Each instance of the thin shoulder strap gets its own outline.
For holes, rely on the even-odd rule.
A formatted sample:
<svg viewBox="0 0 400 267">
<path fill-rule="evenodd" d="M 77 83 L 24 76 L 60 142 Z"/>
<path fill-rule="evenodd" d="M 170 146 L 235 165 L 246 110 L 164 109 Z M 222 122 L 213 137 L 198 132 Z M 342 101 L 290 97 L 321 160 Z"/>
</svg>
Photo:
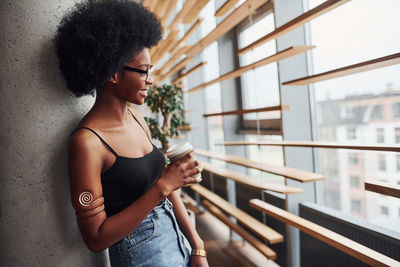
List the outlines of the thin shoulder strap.
<svg viewBox="0 0 400 267">
<path fill-rule="evenodd" d="M 107 149 L 117 157 L 119 157 L 117 153 L 101 138 L 99 134 L 98 134 L 93 130 L 87 127 L 80 127 L 76 129 L 71 133 L 71 136 L 80 129 L 86 129 L 90 131 L 95 134 L 106 147 Z"/>
<path fill-rule="evenodd" d="M 144 131 L 147 137 L 148 137 L 147 133 L 145 129 L 142 125 L 138 120 L 128 108 L 129 113 L 132 115 L 132 116 L 142 128 Z M 149 137 L 149 139 L 152 144 L 152 141 Z"/>
</svg>

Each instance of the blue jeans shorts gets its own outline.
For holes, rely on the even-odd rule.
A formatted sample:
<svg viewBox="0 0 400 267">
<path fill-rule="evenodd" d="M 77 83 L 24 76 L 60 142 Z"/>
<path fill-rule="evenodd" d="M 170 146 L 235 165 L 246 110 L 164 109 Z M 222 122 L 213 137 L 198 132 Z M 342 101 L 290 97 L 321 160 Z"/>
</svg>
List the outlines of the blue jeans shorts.
<svg viewBox="0 0 400 267">
<path fill-rule="evenodd" d="M 179 228 L 178 224 L 173 211 L 172 203 L 166 199 L 157 205 L 132 233 L 118 242 L 112 245 L 109 249 L 110 262 L 112 267 L 127 267 L 162 266 L 169 267 L 188 266 L 190 254 L 184 243 L 183 235 Z"/>
</svg>

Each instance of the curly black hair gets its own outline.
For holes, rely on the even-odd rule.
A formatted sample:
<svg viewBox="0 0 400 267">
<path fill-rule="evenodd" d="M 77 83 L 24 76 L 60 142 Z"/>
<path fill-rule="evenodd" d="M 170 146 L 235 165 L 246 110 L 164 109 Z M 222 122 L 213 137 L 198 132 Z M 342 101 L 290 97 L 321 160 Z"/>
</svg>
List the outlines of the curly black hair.
<svg viewBox="0 0 400 267">
<path fill-rule="evenodd" d="M 85 0 L 84 2 L 76 4 L 74 8 L 63 17 L 58 27 L 54 42 L 61 72 L 69 90 L 77 97 L 94 93 L 94 89 L 100 89 L 110 77 L 119 71 L 125 62 L 145 48 L 149 48 L 157 44 L 162 36 L 162 27 L 155 15 L 141 5 L 136 3 L 123 0 L 103 0 L 95 2 Z"/>
</svg>

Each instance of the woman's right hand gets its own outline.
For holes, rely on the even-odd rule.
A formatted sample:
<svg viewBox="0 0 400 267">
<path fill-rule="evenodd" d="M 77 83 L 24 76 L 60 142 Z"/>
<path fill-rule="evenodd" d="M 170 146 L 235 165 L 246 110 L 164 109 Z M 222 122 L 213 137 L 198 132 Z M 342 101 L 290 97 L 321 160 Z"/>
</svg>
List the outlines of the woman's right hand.
<svg viewBox="0 0 400 267">
<path fill-rule="evenodd" d="M 183 158 L 169 165 L 165 168 L 157 182 L 163 196 L 166 197 L 172 192 L 182 187 L 190 184 L 197 183 L 197 179 L 192 176 L 199 174 L 203 169 L 200 164 L 197 160 L 193 160 L 194 156 L 194 152 L 191 152 Z"/>
</svg>

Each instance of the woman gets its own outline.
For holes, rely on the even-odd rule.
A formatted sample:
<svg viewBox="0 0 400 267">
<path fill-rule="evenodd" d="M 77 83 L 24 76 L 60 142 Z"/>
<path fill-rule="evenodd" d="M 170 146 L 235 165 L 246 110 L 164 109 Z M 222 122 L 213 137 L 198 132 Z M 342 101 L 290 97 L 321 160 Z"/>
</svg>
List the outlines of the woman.
<svg viewBox="0 0 400 267">
<path fill-rule="evenodd" d="M 151 71 L 152 67 L 148 49 L 160 42 L 162 31 L 161 26 L 154 15 L 137 3 L 125 1 L 105 0 L 93 3 L 86 1 L 79 4 L 63 18 L 58 28 L 55 43 L 60 69 L 68 88 L 78 97 L 96 92 L 96 100 L 94 105 L 81 121 L 71 137 L 69 152 L 69 172 L 72 203 L 76 211 L 78 224 L 84 240 L 90 250 L 98 252 L 108 248 L 112 267 L 123 266 L 187 266 L 190 259 L 190 266 L 208 266 L 202 241 L 190 221 L 184 206 L 176 190 L 188 184 L 197 182 L 191 176 L 200 173 L 202 169 L 198 162 L 189 163 L 192 155 L 166 167 L 164 156 L 152 143 L 150 132 L 141 114 L 137 111 L 128 109 L 125 103 L 143 104 L 149 87 L 153 82 Z M 182 231 L 193 248 L 190 256 L 183 242 Z"/>
</svg>

